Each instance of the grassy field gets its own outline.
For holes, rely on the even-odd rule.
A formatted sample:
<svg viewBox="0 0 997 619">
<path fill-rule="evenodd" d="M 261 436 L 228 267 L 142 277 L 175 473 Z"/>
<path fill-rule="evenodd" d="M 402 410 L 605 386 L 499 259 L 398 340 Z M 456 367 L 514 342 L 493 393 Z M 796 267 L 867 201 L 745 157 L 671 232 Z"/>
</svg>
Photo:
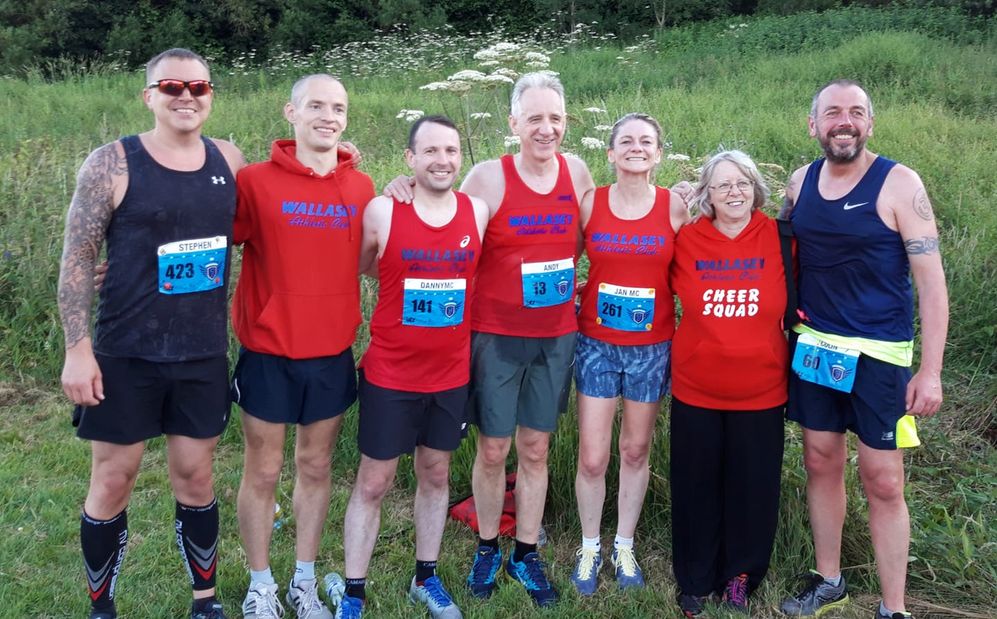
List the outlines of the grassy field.
<svg viewBox="0 0 997 619">
<path fill-rule="evenodd" d="M 627 111 L 647 111 L 661 120 L 669 146 L 657 179 L 664 185 L 691 176 L 698 161 L 721 146 L 742 148 L 765 166 L 777 188 L 790 170 L 819 154 L 806 132 L 806 115 L 814 88 L 841 75 L 864 81 L 876 102 L 876 130 L 870 148 L 915 168 L 925 181 L 938 218 L 953 311 L 944 374 L 946 401 L 939 416 L 922 424 L 923 447 L 906 455 L 913 531 L 909 572 L 909 606 L 921 617 L 997 617 L 997 210 L 993 148 L 997 141 L 997 49 L 991 25 L 973 22 L 946 10 L 851 10 L 706 24 L 625 43 L 583 36 L 517 40 L 546 56 L 567 87 L 570 129 L 564 148 L 586 158 L 599 185 L 611 181 L 603 151 L 582 146 L 582 137 L 608 139 L 607 125 Z M 58 389 L 63 339 L 54 302 L 63 219 L 79 164 L 94 147 L 125 134 L 146 130 L 151 119 L 138 98 L 142 77 L 113 65 L 62 65 L 56 81 L 0 79 L 0 436 L 0 617 L 81 617 L 86 608 L 78 545 L 78 511 L 86 491 L 90 450 L 70 433 L 68 405 Z M 464 69 L 495 70 L 480 66 L 470 55 L 498 41 L 499 34 L 460 38 L 425 34 L 405 45 L 393 39 L 368 46 L 215 67 L 218 95 L 205 133 L 234 140 L 252 162 L 268 155 L 270 141 L 289 132 L 279 112 L 295 77 L 324 69 L 342 76 L 352 99 L 347 137 L 364 151 L 364 167 L 379 187 L 403 170 L 402 148 L 409 123 L 396 117 L 403 108 L 448 113 L 462 119 L 475 160 L 503 153 L 508 85 L 486 88 L 473 83 L 465 94 L 418 88 Z M 650 583 L 648 590 L 623 596 L 606 581 L 596 597 L 582 600 L 571 592 L 568 577 L 580 534 L 573 492 L 577 428 L 570 412 L 552 441 L 550 488 L 545 523 L 551 542 L 545 553 L 565 600 L 546 617 L 677 617 L 670 567 L 667 410 L 665 406 L 652 457 L 652 480 L 638 534 L 639 554 Z M 172 535 L 172 509 L 162 440 L 151 441 L 129 511 L 131 539 L 117 601 L 123 617 L 182 617 L 189 601 Z M 400 617 L 418 615 L 404 598 L 413 565 L 412 470 L 407 461 L 387 502 L 369 586 L 369 616 Z M 813 562 L 806 512 L 799 431 L 790 425 L 784 464 L 781 520 L 770 575 L 756 596 L 754 616 L 774 616 L 778 601 Z M 235 523 L 234 500 L 241 470 L 241 431 L 237 416 L 221 440 L 216 468 L 222 523 L 221 598 L 235 617 L 248 579 Z M 841 617 L 868 617 L 878 597 L 866 516 L 855 467 L 848 471 L 849 512 L 842 559 L 855 601 Z M 473 602 L 460 586 L 473 552 L 473 536 L 460 524 L 447 527 L 440 570 L 468 617 L 524 617 L 535 613 L 522 589 L 505 585 L 490 603 Z M 317 571 L 342 570 L 342 519 L 357 461 L 355 411 L 350 412 L 337 448 L 330 516 Z M 292 571 L 294 523 L 290 519 L 274 534 L 273 569 L 282 586 Z M 469 494 L 473 441 L 466 441 L 453 459 L 452 497 Z M 277 492 L 288 513 L 293 472 L 288 467 Z M 607 503 L 603 539 L 610 541 L 616 519 L 612 499 Z M 519 57 L 506 66 L 523 71 L 525 58 Z M 367 342 L 361 331 L 356 352 Z"/>
</svg>

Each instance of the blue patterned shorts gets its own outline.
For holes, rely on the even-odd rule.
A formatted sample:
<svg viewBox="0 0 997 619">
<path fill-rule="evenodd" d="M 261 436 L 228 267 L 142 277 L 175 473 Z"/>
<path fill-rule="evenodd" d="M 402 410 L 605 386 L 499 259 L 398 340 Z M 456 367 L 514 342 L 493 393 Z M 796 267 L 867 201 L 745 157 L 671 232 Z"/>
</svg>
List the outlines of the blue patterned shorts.
<svg viewBox="0 0 997 619">
<path fill-rule="evenodd" d="M 606 343 L 579 333 L 577 337 L 575 364 L 576 391 L 590 397 L 613 398 L 621 395 L 626 399 L 639 402 L 657 402 L 667 394 L 670 386 L 670 359 L 671 341 L 646 345 L 624 346 Z"/>
</svg>

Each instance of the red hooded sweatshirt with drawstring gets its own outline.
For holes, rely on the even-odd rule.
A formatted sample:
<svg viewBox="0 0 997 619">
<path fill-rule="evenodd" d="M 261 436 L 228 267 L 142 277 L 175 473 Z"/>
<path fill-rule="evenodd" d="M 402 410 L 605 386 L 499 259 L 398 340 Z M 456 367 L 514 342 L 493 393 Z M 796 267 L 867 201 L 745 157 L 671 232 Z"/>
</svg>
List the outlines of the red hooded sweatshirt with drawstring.
<svg viewBox="0 0 997 619">
<path fill-rule="evenodd" d="M 351 346 L 361 320 L 359 286 L 357 270 L 362 237 L 361 226 L 364 207 L 375 196 L 372 178 L 355 169 L 355 161 L 347 150 L 338 150 L 338 167 L 323 177 L 297 160 L 295 140 L 276 140 L 272 146 L 270 161 L 249 165 L 240 171 L 237 178 L 238 201 L 233 234 L 235 243 L 244 245 L 242 267 L 232 306 L 233 327 L 242 345 L 251 351 L 297 359 L 337 355 Z"/>
</svg>

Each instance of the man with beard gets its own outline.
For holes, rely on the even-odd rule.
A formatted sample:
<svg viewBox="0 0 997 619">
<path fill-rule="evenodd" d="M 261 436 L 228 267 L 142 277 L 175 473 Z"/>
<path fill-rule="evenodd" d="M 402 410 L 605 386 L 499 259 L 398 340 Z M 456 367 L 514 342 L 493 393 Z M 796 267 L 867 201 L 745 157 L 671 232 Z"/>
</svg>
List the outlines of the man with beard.
<svg viewBox="0 0 997 619">
<path fill-rule="evenodd" d="M 873 130 L 873 108 L 868 94 L 855 81 L 838 79 L 821 88 L 814 97 L 808 122 L 810 135 L 818 139 L 826 156 L 794 172 L 786 191 L 786 204 L 798 242 L 800 275 L 799 298 L 802 321 L 791 338 L 793 356 L 787 417 L 803 425 L 808 504 L 817 564 L 801 593 L 782 602 L 782 612 L 794 616 L 812 616 L 848 602 L 847 589 L 840 568 L 841 541 L 846 505 L 844 475 L 847 453 L 845 429 L 858 435 L 859 472 L 869 505 L 870 532 L 883 596 L 876 619 L 906 619 L 904 595 L 910 528 L 903 487 L 904 471 L 901 448 L 919 445 L 913 417 L 935 415 L 942 401 L 941 373 L 948 318 L 947 294 L 933 211 L 920 178 L 913 170 L 870 152 L 865 145 Z M 921 336 L 920 368 L 911 376 L 913 349 L 913 296 L 910 274 L 917 288 Z"/>
</svg>

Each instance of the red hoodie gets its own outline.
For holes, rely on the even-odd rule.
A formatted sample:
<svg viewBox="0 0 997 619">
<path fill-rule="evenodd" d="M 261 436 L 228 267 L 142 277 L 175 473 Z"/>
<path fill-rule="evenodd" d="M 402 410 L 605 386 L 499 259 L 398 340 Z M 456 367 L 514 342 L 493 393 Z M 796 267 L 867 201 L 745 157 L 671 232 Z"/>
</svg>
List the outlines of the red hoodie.
<svg viewBox="0 0 997 619">
<path fill-rule="evenodd" d="M 363 209 L 375 194 L 371 178 L 355 169 L 351 154 L 339 149 L 337 168 L 321 177 L 297 160 L 295 140 L 277 140 L 272 145 L 271 160 L 247 166 L 237 174 L 238 203 L 234 226 L 234 242 L 244 244 L 242 268 L 232 307 L 233 327 L 241 343 L 249 350 L 296 359 L 337 355 L 351 346 L 361 318 L 357 277 Z"/>
<path fill-rule="evenodd" d="M 760 410 L 779 406 L 787 401 L 788 348 L 781 325 L 786 303 L 786 289 L 776 221 L 756 210 L 748 224 L 734 240 L 717 230 L 705 217 L 681 229 L 677 237 L 671 271 L 672 290 L 678 295 L 682 308 L 682 317 L 672 342 L 672 390 L 675 397 L 684 403 L 703 408 L 726 410 Z"/>
</svg>

